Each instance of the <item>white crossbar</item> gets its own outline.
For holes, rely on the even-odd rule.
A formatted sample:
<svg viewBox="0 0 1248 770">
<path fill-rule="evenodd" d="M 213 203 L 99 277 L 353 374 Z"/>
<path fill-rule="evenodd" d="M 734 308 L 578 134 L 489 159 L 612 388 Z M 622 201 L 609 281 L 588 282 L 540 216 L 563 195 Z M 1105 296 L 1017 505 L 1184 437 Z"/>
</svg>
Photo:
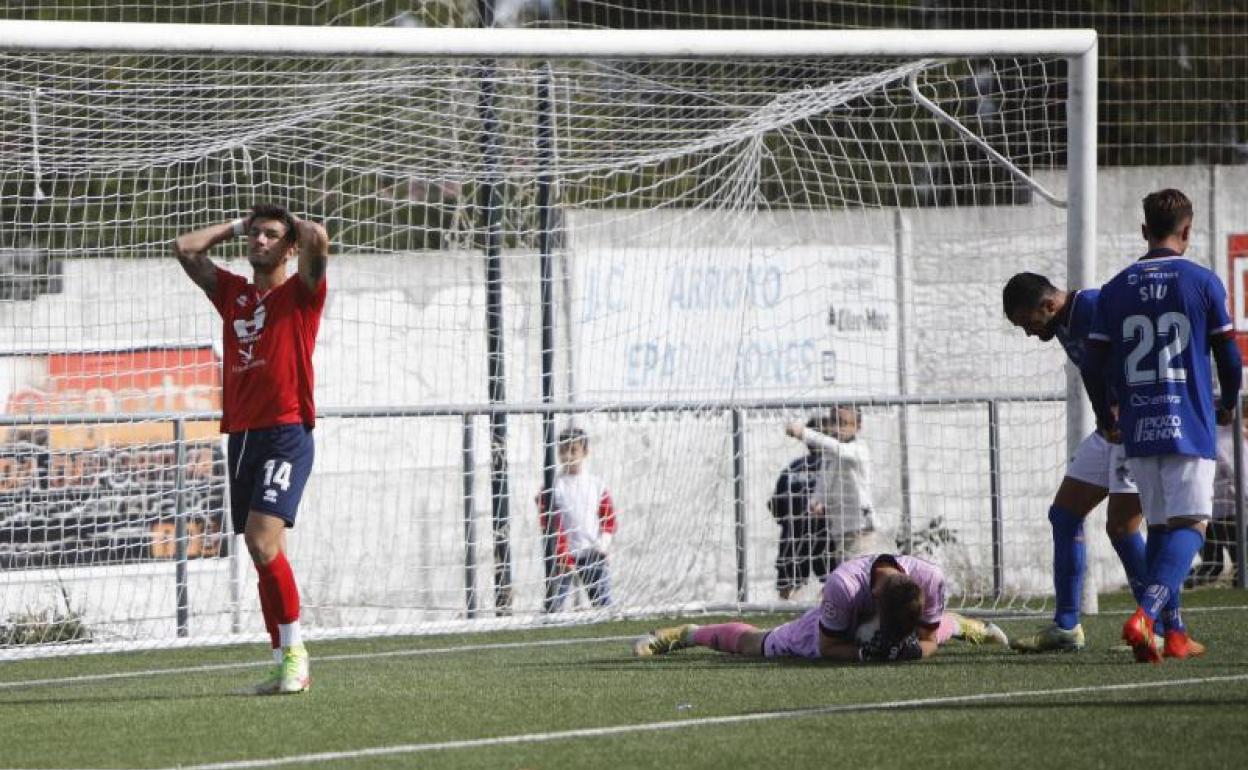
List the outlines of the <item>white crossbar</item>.
<svg viewBox="0 0 1248 770">
<path fill-rule="evenodd" d="M 0 51 L 77 51 L 211 54 L 405 56 L 566 58 L 571 57 L 683 58 L 798 56 L 953 56 L 1036 55 L 1079 56 L 1096 46 L 1095 30 L 862 30 L 840 31 L 800 30 L 778 31 L 587 30 L 383 28 L 67 22 L 0 20 Z"/>
</svg>

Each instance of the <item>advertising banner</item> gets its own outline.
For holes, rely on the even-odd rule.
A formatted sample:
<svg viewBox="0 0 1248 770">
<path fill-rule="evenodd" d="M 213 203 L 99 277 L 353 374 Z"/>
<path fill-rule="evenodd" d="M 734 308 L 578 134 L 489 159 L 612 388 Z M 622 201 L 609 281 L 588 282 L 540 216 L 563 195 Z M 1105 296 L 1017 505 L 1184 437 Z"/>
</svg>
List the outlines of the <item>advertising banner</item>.
<svg viewBox="0 0 1248 770">
<path fill-rule="evenodd" d="M 31 424 L 4 429 L 0 452 L 0 570 L 141 562 L 173 558 L 179 487 L 173 421 L 127 417 L 141 414 L 212 411 L 220 408 L 220 361 L 211 349 L 204 347 L 29 354 L 0 357 L 0 387 L 5 388 L 5 413 L 32 416 Z M 216 421 L 185 422 L 185 462 L 182 467 L 181 508 L 187 519 L 189 557 L 216 557 L 224 553 L 225 467 Z M 93 424 L 38 424 L 39 415 L 115 415 L 117 420 Z"/>
</svg>

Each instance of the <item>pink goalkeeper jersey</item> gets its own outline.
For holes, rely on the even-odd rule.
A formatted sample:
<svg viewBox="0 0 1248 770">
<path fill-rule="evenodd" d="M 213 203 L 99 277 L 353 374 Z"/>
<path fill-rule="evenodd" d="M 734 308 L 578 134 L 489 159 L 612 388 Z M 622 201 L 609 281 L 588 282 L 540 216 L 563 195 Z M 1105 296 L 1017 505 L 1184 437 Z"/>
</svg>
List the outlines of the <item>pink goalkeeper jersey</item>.
<svg viewBox="0 0 1248 770">
<path fill-rule="evenodd" d="M 924 594 L 925 601 L 921 624 L 930 627 L 938 627 L 946 604 L 946 589 L 943 573 L 936 565 L 915 557 L 904 555 L 867 555 L 848 560 L 835 569 L 825 582 L 819 609 L 819 625 L 824 631 L 840 635 L 850 633 L 864 621 L 877 614 L 871 589 L 871 570 L 878 559 L 891 559 L 912 579 L 918 584 Z"/>
<path fill-rule="evenodd" d="M 911 556 L 869 555 L 852 559 L 843 563 L 828 577 L 823 589 L 821 603 L 797 618 L 770 631 L 764 638 L 763 652 L 766 657 L 796 657 L 816 660 L 821 658 L 820 636 L 823 631 L 844 637 L 854 634 L 860 625 L 872 619 L 877 613 L 870 585 L 871 571 L 878 559 L 891 559 L 920 586 L 925 598 L 925 606 L 920 622 L 931 628 L 939 627 L 946 603 L 946 592 L 943 574 L 934 564 Z"/>
</svg>

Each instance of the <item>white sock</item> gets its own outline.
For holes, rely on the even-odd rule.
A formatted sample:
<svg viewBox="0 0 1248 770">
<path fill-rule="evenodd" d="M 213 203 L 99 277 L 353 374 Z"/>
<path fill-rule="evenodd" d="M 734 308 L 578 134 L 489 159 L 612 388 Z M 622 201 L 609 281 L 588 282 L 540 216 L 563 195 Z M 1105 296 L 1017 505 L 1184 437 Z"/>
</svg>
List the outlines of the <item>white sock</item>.
<svg viewBox="0 0 1248 770">
<path fill-rule="evenodd" d="M 279 631 L 281 646 L 285 648 L 302 645 L 302 641 L 299 621 L 297 620 L 287 624 L 279 624 Z"/>
</svg>

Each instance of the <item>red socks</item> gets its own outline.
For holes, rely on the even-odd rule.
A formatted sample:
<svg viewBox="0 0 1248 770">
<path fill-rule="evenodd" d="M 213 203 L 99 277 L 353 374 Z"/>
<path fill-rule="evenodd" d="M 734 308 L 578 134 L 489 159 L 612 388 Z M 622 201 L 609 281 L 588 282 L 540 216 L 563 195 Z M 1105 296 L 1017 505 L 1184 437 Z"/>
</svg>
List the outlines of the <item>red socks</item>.
<svg viewBox="0 0 1248 770">
<path fill-rule="evenodd" d="M 272 648 L 277 649 L 281 646 L 278 626 L 273 607 L 273 602 L 266 588 L 266 583 L 262 580 L 257 582 L 257 588 L 263 617 L 266 629 L 270 637 Z"/>
<path fill-rule="evenodd" d="M 300 598 L 292 570 L 284 554 L 279 552 L 277 556 L 265 565 L 257 567 L 262 611 L 265 617 L 266 626 L 272 639 L 277 640 L 277 626 L 298 621 L 300 613 Z M 279 646 L 275 640 L 274 647 Z"/>
</svg>

